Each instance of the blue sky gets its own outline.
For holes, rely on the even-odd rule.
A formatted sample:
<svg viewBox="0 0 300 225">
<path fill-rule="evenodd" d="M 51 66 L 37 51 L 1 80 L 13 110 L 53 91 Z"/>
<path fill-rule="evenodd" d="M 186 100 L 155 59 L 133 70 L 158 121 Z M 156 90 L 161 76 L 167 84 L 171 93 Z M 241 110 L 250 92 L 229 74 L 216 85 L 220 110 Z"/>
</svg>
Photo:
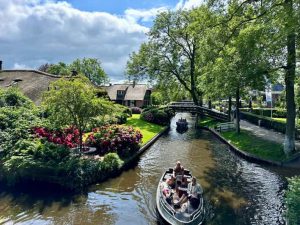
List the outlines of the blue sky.
<svg viewBox="0 0 300 225">
<path fill-rule="evenodd" d="M 203 0 L 84 0 L 67 0 L 63 1 L 53 0 L 0 0 L 0 30 L 6 32 L 0 32 L 0 60 L 3 60 L 3 69 L 36 69 L 41 65 L 47 63 L 57 63 L 61 61 L 66 63 L 70 63 L 78 58 L 96 58 L 100 60 L 105 71 L 109 76 L 112 83 L 121 81 L 125 79 L 125 72 L 126 64 L 130 54 L 134 51 L 138 51 L 140 44 L 148 40 L 146 34 L 149 30 L 156 15 L 162 11 L 169 10 L 175 10 L 179 8 L 189 9 L 200 5 Z"/>
<path fill-rule="evenodd" d="M 74 7 L 80 9 L 80 10 L 93 11 L 102 11 L 109 12 L 109 13 L 122 15 L 126 9 L 130 8 L 139 9 L 145 9 L 156 8 L 166 6 L 171 8 L 175 7 L 178 2 L 178 0 L 83 0 L 68 0 L 67 2 L 71 3 Z"/>
</svg>

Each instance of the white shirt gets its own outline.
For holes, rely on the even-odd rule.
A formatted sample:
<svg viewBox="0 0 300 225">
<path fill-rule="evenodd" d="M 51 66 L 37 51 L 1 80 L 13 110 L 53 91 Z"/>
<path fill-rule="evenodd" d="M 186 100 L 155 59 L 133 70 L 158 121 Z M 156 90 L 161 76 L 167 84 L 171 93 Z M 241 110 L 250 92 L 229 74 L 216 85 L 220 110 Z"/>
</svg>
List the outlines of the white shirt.
<svg viewBox="0 0 300 225">
<path fill-rule="evenodd" d="M 194 185 L 192 185 L 192 182 L 188 184 L 188 191 L 187 189 L 188 194 L 192 195 L 196 195 L 196 196 L 203 193 L 203 191 L 200 185 L 197 183 Z"/>
</svg>

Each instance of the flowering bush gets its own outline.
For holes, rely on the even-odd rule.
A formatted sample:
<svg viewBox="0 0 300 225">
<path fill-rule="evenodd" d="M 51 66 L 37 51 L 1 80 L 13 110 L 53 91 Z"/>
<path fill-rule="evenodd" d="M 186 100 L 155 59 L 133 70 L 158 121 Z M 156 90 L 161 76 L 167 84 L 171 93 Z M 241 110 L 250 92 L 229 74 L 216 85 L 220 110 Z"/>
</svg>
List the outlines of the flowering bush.
<svg viewBox="0 0 300 225">
<path fill-rule="evenodd" d="M 141 108 L 137 107 L 131 107 L 131 110 L 132 114 L 141 114 L 142 110 Z"/>
<path fill-rule="evenodd" d="M 139 130 L 135 130 L 131 127 L 122 126 L 118 125 L 112 125 L 108 126 L 103 126 L 99 128 L 94 129 L 92 133 L 87 137 L 85 144 L 89 146 L 96 147 L 98 154 L 103 155 L 109 152 L 115 152 L 122 156 L 127 156 L 133 151 L 137 150 L 142 139 L 142 135 Z"/>
<path fill-rule="evenodd" d="M 50 130 L 46 128 L 42 127 L 39 127 L 33 128 L 33 130 L 36 136 L 40 138 L 46 138 L 47 141 L 50 142 L 61 145 L 63 145 L 69 148 L 73 148 L 80 144 L 79 143 L 80 138 L 78 129 L 74 128 L 76 127 L 71 126 L 71 127 L 60 130 Z"/>
<path fill-rule="evenodd" d="M 140 118 L 146 121 L 157 124 L 162 125 L 167 125 L 169 122 L 172 115 L 168 113 L 170 112 L 163 110 L 165 109 L 160 109 L 151 107 L 149 110 L 148 108 L 144 110 L 143 111 Z"/>
</svg>

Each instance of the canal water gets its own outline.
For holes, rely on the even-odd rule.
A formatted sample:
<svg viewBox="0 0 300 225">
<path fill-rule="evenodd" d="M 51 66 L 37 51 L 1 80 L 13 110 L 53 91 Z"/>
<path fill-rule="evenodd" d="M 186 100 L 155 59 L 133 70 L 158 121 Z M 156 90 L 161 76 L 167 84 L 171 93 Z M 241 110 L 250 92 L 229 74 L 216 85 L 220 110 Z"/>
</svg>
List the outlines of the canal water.
<svg viewBox="0 0 300 225">
<path fill-rule="evenodd" d="M 228 148 L 207 131 L 193 129 L 194 119 L 190 114 L 179 113 L 172 120 L 170 132 L 163 136 L 142 155 L 137 163 L 117 177 L 100 184 L 90 187 L 89 191 L 83 194 L 75 195 L 55 191 L 43 190 L 31 192 L 25 191 L 16 192 L 0 189 L 0 224 L 101 224 L 105 225 L 112 224 L 122 225 L 165 224 L 156 212 L 155 196 L 158 181 L 164 170 L 175 165 L 176 160 L 180 160 L 185 168 L 189 168 L 201 183 L 204 189 L 206 213 L 206 225 L 278 225 L 285 224 L 283 216 L 284 211 L 283 198 L 287 183 L 286 178 L 300 173 L 300 171 L 281 168 L 263 166 L 245 161 L 231 152 Z M 185 133 L 181 134 L 176 131 L 176 120 L 181 117 L 187 118 L 189 123 L 189 130 Z"/>
</svg>

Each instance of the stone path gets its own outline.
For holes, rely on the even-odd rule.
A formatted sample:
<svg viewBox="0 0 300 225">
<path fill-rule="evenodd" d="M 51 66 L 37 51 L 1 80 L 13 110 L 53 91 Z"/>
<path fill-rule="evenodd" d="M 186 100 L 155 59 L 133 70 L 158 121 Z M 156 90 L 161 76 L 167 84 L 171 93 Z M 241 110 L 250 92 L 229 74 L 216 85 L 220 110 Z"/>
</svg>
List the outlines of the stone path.
<svg viewBox="0 0 300 225">
<path fill-rule="evenodd" d="M 266 140 L 272 141 L 278 143 L 283 144 L 285 135 L 279 132 L 261 127 L 258 126 L 248 122 L 244 120 L 241 120 L 240 124 L 242 129 L 249 131 L 254 134 L 254 135 Z M 297 158 L 297 159 L 287 164 L 287 165 L 292 167 L 296 167 L 300 168 L 300 157 Z M 300 142 L 298 139 L 295 143 L 295 144 L 297 151 L 300 151 Z"/>
</svg>

